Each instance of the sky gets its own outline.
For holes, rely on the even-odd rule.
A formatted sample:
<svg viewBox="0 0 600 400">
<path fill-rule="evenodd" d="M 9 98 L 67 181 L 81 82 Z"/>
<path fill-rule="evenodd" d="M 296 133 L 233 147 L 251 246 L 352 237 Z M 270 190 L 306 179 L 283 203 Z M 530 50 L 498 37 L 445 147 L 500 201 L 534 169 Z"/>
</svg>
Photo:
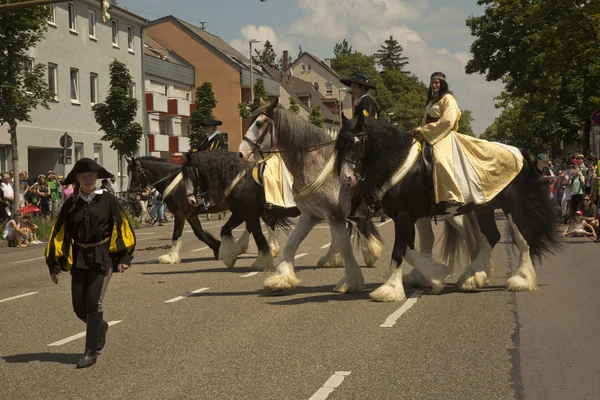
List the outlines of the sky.
<svg viewBox="0 0 600 400">
<path fill-rule="evenodd" d="M 494 97 L 500 94 L 503 86 L 500 82 L 486 82 L 482 75 L 466 75 L 465 66 L 470 57 L 470 46 L 474 39 L 465 23 L 467 17 L 481 15 L 484 8 L 477 6 L 477 0 L 267 0 L 263 2 L 259 0 L 119 0 L 118 5 L 146 18 L 152 20 L 168 15 L 176 16 L 198 26 L 204 20 L 206 30 L 222 38 L 244 54 L 248 54 L 248 39 L 270 40 L 278 54 L 287 49 L 295 59 L 299 46 L 320 58 L 332 58 L 334 45 L 346 38 L 355 50 L 368 54 L 373 54 L 390 34 L 398 40 L 410 62 L 406 69 L 427 83 L 432 72 L 441 71 L 446 74 L 449 85 L 462 109 L 470 109 L 473 113 L 473 129 L 478 136 L 492 123 L 500 111 L 494 107 Z M 262 44 L 252 45 L 260 49 Z"/>
</svg>

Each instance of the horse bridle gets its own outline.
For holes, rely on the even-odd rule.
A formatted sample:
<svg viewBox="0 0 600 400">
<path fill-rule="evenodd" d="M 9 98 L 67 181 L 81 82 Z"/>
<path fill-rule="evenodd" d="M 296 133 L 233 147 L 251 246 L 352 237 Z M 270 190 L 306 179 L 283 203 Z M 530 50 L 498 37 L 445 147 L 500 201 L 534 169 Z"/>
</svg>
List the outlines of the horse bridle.
<svg viewBox="0 0 600 400">
<path fill-rule="evenodd" d="M 258 152 L 264 160 L 264 154 L 280 153 L 280 151 L 274 151 L 270 148 L 267 152 L 260 149 L 267 135 L 270 135 L 271 139 L 271 148 L 273 143 L 273 131 L 272 133 L 273 125 L 273 121 L 265 112 L 261 112 L 256 119 L 263 115 L 267 118 L 267 126 L 264 130 L 261 135 L 256 142 L 253 141 L 244 135 L 242 140 L 248 143 L 251 149 L 251 153 Z"/>
<path fill-rule="evenodd" d="M 153 186 L 172 177 L 178 174 L 181 171 L 177 171 L 165 177 L 160 179 L 157 181 L 152 183 L 148 183 L 149 179 L 146 176 L 145 169 L 141 167 L 141 163 L 137 162 L 136 164 L 139 164 L 135 172 L 137 175 L 140 182 L 138 186 L 134 188 L 129 188 L 127 193 L 136 193 L 140 192 L 145 188 L 150 186 L 155 187 Z M 143 184 L 145 180 L 146 184 Z"/>
</svg>

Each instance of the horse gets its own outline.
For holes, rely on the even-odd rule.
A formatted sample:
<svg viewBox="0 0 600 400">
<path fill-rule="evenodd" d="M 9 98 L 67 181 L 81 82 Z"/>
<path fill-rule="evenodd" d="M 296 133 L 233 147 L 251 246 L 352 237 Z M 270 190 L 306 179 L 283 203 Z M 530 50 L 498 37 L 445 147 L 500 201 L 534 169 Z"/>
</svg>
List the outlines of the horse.
<svg viewBox="0 0 600 400">
<path fill-rule="evenodd" d="M 182 247 L 182 235 L 185 222 L 188 222 L 197 238 L 208 245 L 213 252 L 215 259 L 218 259 L 220 243 L 214 236 L 203 230 L 199 218 L 200 210 L 188 204 L 185 193 L 185 187 L 179 184 L 181 180 L 176 179 L 182 170 L 180 165 L 171 161 L 149 156 L 129 159 L 127 168 L 129 180 L 128 194 L 131 200 L 136 199 L 138 192 L 149 186 L 153 186 L 163 195 L 164 201 L 173 215 L 174 226 L 172 237 L 172 246 L 170 252 L 157 258 L 160 264 L 175 264 L 180 262 L 180 254 Z M 243 243 L 248 241 L 248 234 L 240 240 L 240 248 L 244 248 Z M 171 192 L 169 196 L 165 196 L 167 189 Z"/>
<path fill-rule="evenodd" d="M 294 271 L 294 257 L 300 244 L 319 221 L 326 220 L 331 229 L 332 243 L 327 254 L 318 261 L 318 266 L 339 266 L 343 263 L 345 267 L 345 276 L 339 281 L 333 290 L 340 293 L 362 291 L 364 287 L 364 276 L 354 256 L 345 223 L 350 210 L 354 190 L 343 187 L 332 172 L 335 158 L 334 143 L 326 132 L 279 105 L 277 97 L 271 104 L 260 108 L 250 117 L 247 123 L 249 127 L 238 149 L 240 158 L 244 160 L 263 159 L 266 154 L 279 153 L 293 177 L 296 204 L 302 213 L 284 249 L 282 262 L 276 267 L 276 272 L 267 278 L 264 283 L 264 288 L 270 291 L 279 291 L 296 287 L 300 282 Z M 367 266 L 373 266 L 382 253 L 381 239 L 373 222 L 369 220 L 362 227 L 361 245 L 364 259 Z"/>
<path fill-rule="evenodd" d="M 203 203 L 204 199 L 207 195 L 214 201 L 215 205 L 211 212 L 230 210 L 232 214 L 222 228 L 220 233 L 221 245 L 219 256 L 228 268 L 233 268 L 238 256 L 241 252 L 239 245 L 235 243 L 232 234 L 233 229 L 245 221 L 247 229 L 253 236 L 258 248 L 259 254 L 254 263 L 250 266 L 250 270 L 271 270 L 273 266 L 273 257 L 279 253 L 279 245 L 274 231 L 278 228 L 287 229 L 290 225 L 289 218 L 297 217 L 301 212 L 295 207 L 285 209 L 267 208 L 263 187 L 254 180 L 251 173 L 253 165 L 242 164 L 236 153 L 225 150 L 213 150 L 187 154 L 182 156 L 183 163 L 181 168 L 182 178 L 185 183 L 188 201 L 193 206 Z M 265 240 L 260 223 L 261 217 L 269 229 L 269 241 Z"/>
<path fill-rule="evenodd" d="M 337 153 L 336 168 L 340 183 L 350 188 L 358 186 L 368 195 L 379 194 L 384 212 L 395 222 L 395 240 L 392 259 L 396 266 L 388 280 L 381 288 L 384 293 L 393 293 L 399 299 L 403 298 L 402 273 L 404 257 L 412 264 L 418 264 L 418 256 L 414 250 L 414 224 L 419 219 L 444 212 L 433 201 L 433 175 L 431 161 L 420 152 L 415 156 L 413 136 L 386 123 L 362 115 L 345 123 L 337 139 L 336 148 Z M 457 210 L 459 215 L 468 212 L 474 212 L 476 223 L 471 223 L 471 231 L 475 228 L 478 235 L 478 253 L 459 278 L 456 286 L 462 291 L 471 291 L 486 284 L 491 253 L 501 236 L 496 224 L 495 210 L 501 209 L 508 219 L 514 241 L 520 253 L 519 265 L 515 273 L 508 279 L 506 287 L 507 291 L 538 291 L 537 278 L 532 262 L 559 249 L 560 245 L 554 233 L 554 213 L 546 190 L 526 151 L 520 151 L 526 161 L 517 176 L 497 195 L 488 202 L 477 205 L 468 205 Z M 390 184 L 390 179 L 395 172 L 402 169 L 406 165 L 404 178 L 394 184 Z M 443 282 L 443 270 L 438 268 L 436 280 Z M 443 250 L 446 254 L 453 250 L 447 244 Z M 450 212 L 446 219 L 454 217 Z"/>
</svg>

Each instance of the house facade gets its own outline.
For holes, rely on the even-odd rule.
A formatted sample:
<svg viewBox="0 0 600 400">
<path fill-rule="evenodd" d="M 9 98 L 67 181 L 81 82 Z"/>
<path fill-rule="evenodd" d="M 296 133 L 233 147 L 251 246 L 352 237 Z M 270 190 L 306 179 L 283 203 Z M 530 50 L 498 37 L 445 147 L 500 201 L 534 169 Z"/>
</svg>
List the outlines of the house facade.
<svg viewBox="0 0 600 400">
<path fill-rule="evenodd" d="M 291 65 L 292 74 L 293 76 L 311 84 L 315 90 L 322 94 L 325 99 L 329 102 L 337 103 L 339 101 L 346 117 L 351 118 L 353 109 L 352 96 L 350 89 L 341 83 L 342 76 L 338 74 L 331 68 L 330 59 L 321 60 L 317 57 L 307 52 L 303 52 Z"/>
<path fill-rule="evenodd" d="M 195 73 L 195 89 L 205 82 L 211 82 L 217 103 L 214 113 L 215 117 L 224 123 L 218 128 L 222 132 L 228 134 L 229 149 L 237 149 L 243 135 L 242 128 L 242 120 L 239 115 L 238 105 L 242 102 L 251 102 L 250 87 L 250 71 L 248 59 L 220 38 L 200 28 L 190 24 L 173 16 L 168 16 L 149 23 L 146 32 L 153 38 L 177 54 L 194 67 Z M 259 68 L 253 68 L 253 84 L 262 77 L 268 96 L 279 96 L 279 84 Z"/>
<path fill-rule="evenodd" d="M 19 168 L 27 171 L 32 178 L 53 169 L 59 176 L 68 174 L 76 160 L 85 157 L 94 159 L 116 175 L 120 174 L 117 152 L 110 148 L 110 143 L 101 140 L 102 135 L 91 108 L 94 104 L 104 101 L 109 89 L 109 65 L 115 58 L 127 65 L 134 83 L 130 94 L 141 102 L 135 120 L 144 126 L 142 53 L 143 55 L 142 30 L 146 23 L 145 19 L 116 6 L 111 6 L 110 13 L 111 19 L 106 23 L 102 22 L 102 13 L 99 1 L 81 0 L 76 2 L 59 3 L 52 5 L 53 11 L 45 38 L 29 52 L 33 62 L 47 65 L 47 83 L 54 97 L 48 109 L 40 108 L 31 111 L 31 122 L 21 122 L 17 128 Z M 0 128 L 0 168 L 11 169 L 11 156 L 10 137 L 5 126 Z M 59 139 L 67 132 L 73 139 L 72 152 L 72 165 L 59 165 L 61 150 Z M 145 143 L 141 143 L 139 147 L 144 148 Z"/>
</svg>

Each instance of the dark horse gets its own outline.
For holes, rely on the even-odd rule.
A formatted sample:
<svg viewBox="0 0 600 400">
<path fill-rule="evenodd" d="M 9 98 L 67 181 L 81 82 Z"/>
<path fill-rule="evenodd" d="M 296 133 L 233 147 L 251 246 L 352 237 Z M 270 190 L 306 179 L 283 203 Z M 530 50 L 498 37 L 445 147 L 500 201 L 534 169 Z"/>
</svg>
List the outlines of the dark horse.
<svg viewBox="0 0 600 400">
<path fill-rule="evenodd" d="M 388 183 L 392 176 L 407 159 L 417 157 L 415 162 L 401 181 L 387 191 L 381 200 L 381 205 L 386 215 L 393 219 L 395 226 L 395 240 L 392 258 L 398 266 L 390 278 L 373 297 L 379 300 L 392 300 L 396 297 L 403 297 L 402 280 L 402 269 L 403 257 L 416 267 L 422 260 L 414 250 L 415 231 L 414 224 L 418 219 L 438 213 L 432 199 L 433 183 L 432 163 L 420 151 L 415 157 L 414 141 L 411 135 L 383 122 L 360 116 L 345 123 L 338 137 L 336 145 L 337 154 L 336 167 L 342 184 L 349 186 L 360 185 L 361 190 L 368 196 L 373 196 Z M 559 248 L 559 243 L 554 234 L 554 216 L 547 192 L 526 152 L 522 152 L 525 161 L 518 175 L 497 195 L 490 202 L 467 208 L 475 213 L 477 224 L 479 253 L 458 280 L 457 286 L 462 290 L 467 291 L 483 286 L 487 278 L 487 270 L 492 249 L 498 242 L 501 236 L 496 224 L 494 213 L 497 208 L 505 213 L 512 229 L 513 239 L 520 252 L 519 266 L 515 274 L 508 279 L 507 290 L 514 291 L 537 290 L 537 279 L 532 261 Z M 434 280 L 443 284 L 445 269 L 433 268 L 431 274 L 439 274 Z M 445 252 L 453 250 L 446 247 Z"/>
<path fill-rule="evenodd" d="M 215 150 L 187 154 L 183 156 L 182 175 L 187 190 L 188 200 L 191 204 L 202 203 L 204 197 L 208 195 L 216 206 L 210 209 L 229 210 L 233 213 L 221 229 L 221 247 L 219 256 L 229 269 L 233 267 L 240 252 L 239 246 L 235 242 L 231 232 L 242 223 L 246 222 L 246 228 L 253 236 L 258 248 L 259 254 L 257 259 L 249 269 L 254 270 L 269 270 L 273 268 L 273 257 L 280 251 L 274 232 L 276 228 L 286 228 L 290 226 L 289 218 L 296 217 L 301 214 L 297 207 L 284 209 L 273 207 L 268 210 L 263 187 L 252 178 L 252 169 L 254 165 L 249 165 L 242 163 L 237 154 L 224 150 Z M 270 235 L 271 247 L 263 234 L 260 222 L 261 218 L 271 230 Z"/>
<path fill-rule="evenodd" d="M 130 198 L 135 199 L 139 191 L 149 186 L 153 186 L 161 193 L 165 193 L 167 187 L 174 187 L 170 196 L 165 197 L 164 201 L 174 216 L 174 228 L 172 238 L 172 247 L 170 252 L 159 257 L 159 262 L 163 264 L 174 264 L 180 262 L 180 253 L 182 245 L 182 237 L 185 221 L 189 223 L 196 237 L 208 245 L 213 252 L 215 258 L 218 259 L 220 243 L 214 236 L 203 230 L 198 216 L 200 212 L 198 208 L 190 206 L 186 200 L 184 186 L 174 181 L 180 172 L 181 165 L 155 157 L 141 157 L 128 160 L 129 186 L 128 190 Z"/>
</svg>

